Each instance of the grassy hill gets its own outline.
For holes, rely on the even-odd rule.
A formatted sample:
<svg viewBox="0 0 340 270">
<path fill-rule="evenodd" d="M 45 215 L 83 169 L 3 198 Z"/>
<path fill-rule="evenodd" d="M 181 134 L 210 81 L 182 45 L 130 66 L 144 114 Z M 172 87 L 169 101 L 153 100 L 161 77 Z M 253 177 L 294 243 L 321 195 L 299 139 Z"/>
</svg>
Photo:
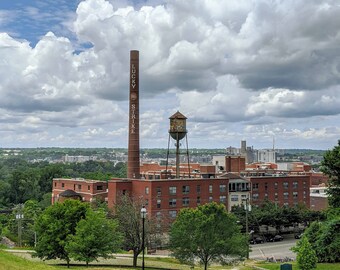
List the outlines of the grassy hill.
<svg viewBox="0 0 340 270">
<path fill-rule="evenodd" d="M 30 261 L 0 250 L 0 270 L 56 270 L 59 268 L 51 266 L 50 266 L 43 263 L 39 263 Z"/>
</svg>

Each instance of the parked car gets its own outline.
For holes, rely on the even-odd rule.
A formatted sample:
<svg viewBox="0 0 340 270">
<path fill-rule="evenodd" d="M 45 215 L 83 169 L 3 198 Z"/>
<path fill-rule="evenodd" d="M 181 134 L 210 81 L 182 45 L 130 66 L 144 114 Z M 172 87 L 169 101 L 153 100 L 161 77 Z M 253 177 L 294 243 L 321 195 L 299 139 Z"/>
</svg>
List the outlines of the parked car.
<svg viewBox="0 0 340 270">
<path fill-rule="evenodd" d="M 303 235 L 303 233 L 296 233 L 298 234 L 295 234 L 294 238 L 295 236 L 295 239 L 301 239 Z"/>
<path fill-rule="evenodd" d="M 272 235 L 268 235 L 270 236 L 267 236 L 267 241 L 269 242 L 273 242 L 282 241 L 283 239 L 284 238 L 280 235 L 274 235 L 276 236 Z"/>
<path fill-rule="evenodd" d="M 264 243 L 264 239 L 261 237 L 255 237 L 250 240 L 250 244 L 259 244 Z"/>
<path fill-rule="evenodd" d="M 282 241 L 283 239 L 284 238 L 280 235 L 275 235 L 274 238 L 275 243 L 277 241 Z"/>
</svg>

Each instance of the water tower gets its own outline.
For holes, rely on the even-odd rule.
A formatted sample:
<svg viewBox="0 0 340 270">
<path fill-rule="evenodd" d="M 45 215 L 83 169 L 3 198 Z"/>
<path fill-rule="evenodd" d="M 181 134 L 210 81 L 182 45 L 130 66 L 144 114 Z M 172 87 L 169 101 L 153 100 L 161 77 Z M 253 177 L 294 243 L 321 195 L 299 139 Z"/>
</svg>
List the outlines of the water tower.
<svg viewBox="0 0 340 270">
<path fill-rule="evenodd" d="M 186 126 L 186 117 L 178 111 L 168 119 L 170 119 L 169 139 L 168 142 L 167 160 L 166 165 L 166 174 L 167 172 L 168 160 L 169 154 L 170 140 L 170 136 L 174 141 L 175 139 L 176 153 L 176 178 L 179 178 L 180 174 L 180 166 L 179 168 L 180 160 L 180 141 L 185 138 L 186 138 L 186 153 L 188 160 L 188 166 L 189 178 L 190 176 L 189 156 L 188 147 L 187 133 Z"/>
</svg>

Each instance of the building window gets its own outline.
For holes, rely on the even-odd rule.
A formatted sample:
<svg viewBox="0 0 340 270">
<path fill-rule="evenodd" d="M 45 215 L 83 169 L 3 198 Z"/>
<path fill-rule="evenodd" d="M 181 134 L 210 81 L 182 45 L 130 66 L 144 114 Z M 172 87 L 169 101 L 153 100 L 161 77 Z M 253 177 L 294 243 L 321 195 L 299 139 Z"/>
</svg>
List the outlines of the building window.
<svg viewBox="0 0 340 270">
<path fill-rule="evenodd" d="M 253 190 L 258 190 L 259 186 L 259 184 L 258 183 L 254 183 L 253 186 Z"/>
<path fill-rule="evenodd" d="M 293 192 L 293 198 L 296 199 L 298 198 L 298 192 Z"/>
<path fill-rule="evenodd" d="M 197 194 L 199 194 L 201 193 L 201 186 L 199 185 L 197 185 L 197 190 L 196 188 Z"/>
<path fill-rule="evenodd" d="M 265 193 L 264 197 L 265 195 L 265 199 L 268 199 L 268 193 Z"/>
<path fill-rule="evenodd" d="M 199 195 L 197 198 L 197 204 L 200 205 L 201 203 L 201 197 Z"/>
<path fill-rule="evenodd" d="M 283 195 L 284 195 L 284 199 L 288 199 L 289 195 L 289 193 L 288 192 L 284 192 Z"/>
<path fill-rule="evenodd" d="M 293 188 L 296 189 L 298 188 L 298 182 L 294 181 L 293 184 Z"/>
<path fill-rule="evenodd" d="M 175 195 L 176 193 L 176 187 L 174 186 L 170 187 L 169 186 L 169 191 L 170 195 Z"/>
<path fill-rule="evenodd" d="M 161 208 L 161 200 L 159 199 L 157 199 L 157 208 Z"/>
<path fill-rule="evenodd" d="M 283 182 L 283 187 L 284 189 L 288 189 L 289 183 L 287 182 Z"/>
<path fill-rule="evenodd" d="M 274 188 L 277 189 L 278 189 L 278 182 L 275 182 L 274 184 Z"/>
<path fill-rule="evenodd" d="M 213 197 L 211 196 L 210 195 L 208 201 L 209 199 L 209 203 L 212 202 L 213 202 Z"/>
<path fill-rule="evenodd" d="M 172 207 L 176 207 L 176 199 L 169 199 L 169 206 Z"/>
<path fill-rule="evenodd" d="M 161 187 L 158 187 L 156 188 L 157 196 L 159 196 L 161 195 Z"/>
<path fill-rule="evenodd" d="M 275 195 L 275 200 L 278 200 L 278 193 L 275 193 L 274 197 Z"/>
<path fill-rule="evenodd" d="M 189 186 L 182 186 L 182 193 L 184 194 L 188 194 L 190 189 Z"/>
<path fill-rule="evenodd" d="M 253 194 L 252 195 L 252 199 L 253 201 L 257 201 L 259 198 L 259 194 L 257 193 Z"/>
<path fill-rule="evenodd" d="M 90 191 L 90 185 L 88 185 L 88 191 Z"/>
<path fill-rule="evenodd" d="M 145 194 L 149 194 L 149 187 L 145 187 Z"/>
<path fill-rule="evenodd" d="M 175 210 L 170 210 L 169 213 L 169 217 L 172 218 L 176 218 L 177 214 L 177 211 Z"/>
<path fill-rule="evenodd" d="M 287 206 L 290 204 L 287 202 L 286 202 L 282 205 Z"/>
<path fill-rule="evenodd" d="M 103 191 L 103 186 L 101 185 L 99 186 L 97 186 L 97 190 L 101 191 L 102 189 Z"/>
<path fill-rule="evenodd" d="M 238 195 L 231 195 L 231 201 L 236 202 L 234 201 L 239 201 L 239 199 Z"/>
<path fill-rule="evenodd" d="M 212 193 L 213 191 L 213 185 L 209 185 L 209 193 Z"/>
<path fill-rule="evenodd" d="M 220 197 L 220 203 L 225 203 L 226 201 L 226 197 L 227 196 L 223 195 L 221 196 Z"/>
<path fill-rule="evenodd" d="M 269 190 L 268 189 L 268 183 L 266 181 L 265 186 L 265 191 Z"/>
<path fill-rule="evenodd" d="M 78 190 L 81 190 L 81 185 L 78 185 Z"/>
<path fill-rule="evenodd" d="M 62 188 L 64 188 L 64 183 L 62 183 Z"/>
<path fill-rule="evenodd" d="M 221 185 L 220 186 L 220 190 L 221 194 L 222 192 L 226 192 L 227 191 L 226 186 L 227 185 L 223 184 Z"/>
<path fill-rule="evenodd" d="M 54 186 L 55 187 L 57 187 L 57 183 L 55 181 Z"/>
<path fill-rule="evenodd" d="M 159 212 L 156 212 L 156 218 L 159 219 L 160 219 L 162 215 L 161 216 L 161 212 L 157 211 Z"/>
<path fill-rule="evenodd" d="M 182 201 L 182 205 L 185 206 L 189 206 L 189 198 L 187 197 L 183 197 Z"/>
<path fill-rule="evenodd" d="M 303 197 L 305 200 L 306 196 L 306 191 L 303 191 Z"/>
<path fill-rule="evenodd" d="M 149 202 L 149 200 L 147 198 L 145 201 L 145 206 L 148 206 Z"/>
</svg>

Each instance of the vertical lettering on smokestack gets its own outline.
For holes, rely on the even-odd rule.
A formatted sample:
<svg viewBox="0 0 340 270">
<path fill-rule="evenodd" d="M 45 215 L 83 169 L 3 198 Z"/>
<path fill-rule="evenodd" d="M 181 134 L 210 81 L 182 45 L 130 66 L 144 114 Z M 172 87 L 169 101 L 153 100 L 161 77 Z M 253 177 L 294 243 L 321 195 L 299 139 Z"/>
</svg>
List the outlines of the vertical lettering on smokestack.
<svg viewBox="0 0 340 270">
<path fill-rule="evenodd" d="M 140 159 L 139 136 L 139 51 L 133 50 L 130 53 L 130 82 L 129 105 L 129 132 L 128 155 L 128 166 L 127 177 L 140 179 Z"/>
</svg>

